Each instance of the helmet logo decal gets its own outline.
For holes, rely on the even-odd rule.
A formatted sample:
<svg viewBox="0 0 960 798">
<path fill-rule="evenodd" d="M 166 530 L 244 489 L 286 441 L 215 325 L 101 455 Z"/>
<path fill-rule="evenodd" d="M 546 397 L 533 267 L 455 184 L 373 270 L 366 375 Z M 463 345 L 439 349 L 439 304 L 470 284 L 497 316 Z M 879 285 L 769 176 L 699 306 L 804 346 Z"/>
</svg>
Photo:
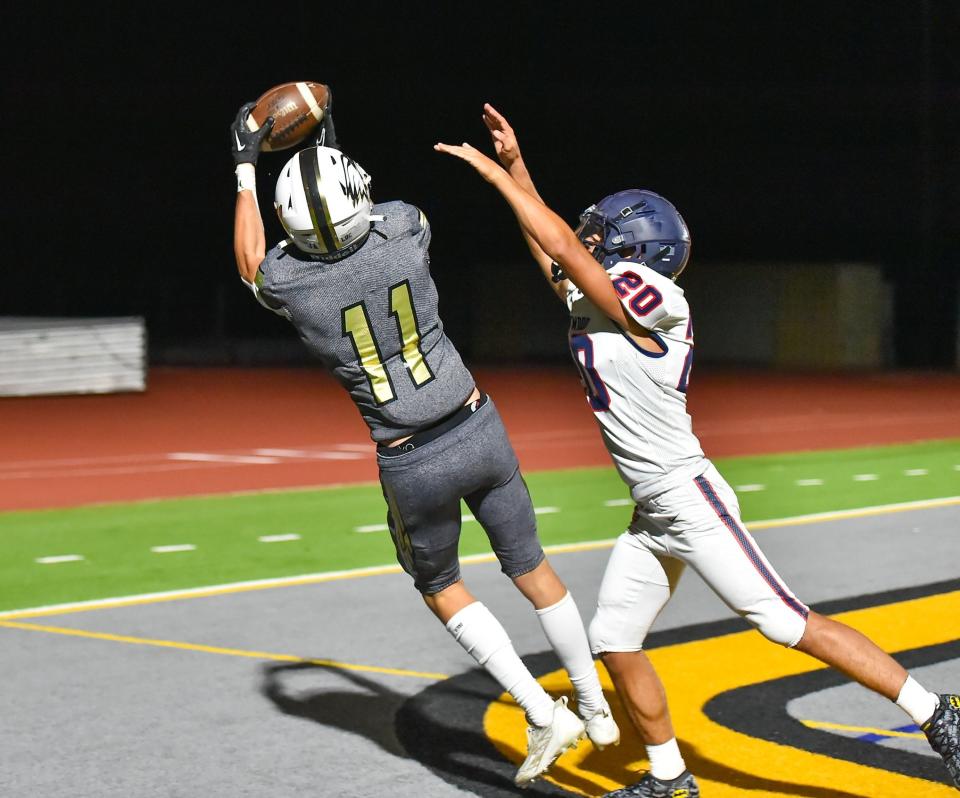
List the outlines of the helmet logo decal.
<svg viewBox="0 0 960 798">
<path fill-rule="evenodd" d="M 361 168 L 351 159 L 345 155 L 341 155 L 342 178 L 340 184 L 342 191 L 355 205 L 359 205 L 361 200 L 371 201 L 369 184 Z"/>
</svg>

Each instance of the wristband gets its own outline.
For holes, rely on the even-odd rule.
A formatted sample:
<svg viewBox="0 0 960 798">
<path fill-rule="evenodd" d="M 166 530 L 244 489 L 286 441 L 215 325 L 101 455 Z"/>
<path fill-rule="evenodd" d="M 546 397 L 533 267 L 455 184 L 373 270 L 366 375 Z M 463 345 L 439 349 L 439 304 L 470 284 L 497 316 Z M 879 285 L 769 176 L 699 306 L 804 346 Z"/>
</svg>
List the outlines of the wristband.
<svg viewBox="0 0 960 798">
<path fill-rule="evenodd" d="M 245 190 L 256 192 L 256 177 L 255 166 L 251 163 L 242 163 L 237 165 L 235 172 L 237 179 L 237 193 L 241 192 Z"/>
</svg>

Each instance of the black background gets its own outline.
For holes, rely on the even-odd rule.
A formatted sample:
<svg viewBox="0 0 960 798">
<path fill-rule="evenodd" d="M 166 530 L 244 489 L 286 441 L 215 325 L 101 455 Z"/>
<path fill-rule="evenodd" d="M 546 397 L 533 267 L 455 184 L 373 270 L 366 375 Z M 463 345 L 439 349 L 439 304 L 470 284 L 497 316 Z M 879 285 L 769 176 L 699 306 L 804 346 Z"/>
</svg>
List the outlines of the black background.
<svg viewBox="0 0 960 798">
<path fill-rule="evenodd" d="M 694 235 L 693 269 L 721 260 L 750 261 L 765 269 L 779 261 L 868 261 L 881 264 L 894 288 L 898 367 L 951 366 L 955 361 L 960 218 L 960 3 L 944 0 L 908 2 L 748 2 L 455 4 L 451 3 L 195 5 L 87 4 L 74 9 L 25 3 L 5 9 L 3 99 L 5 253 L 0 315 L 145 315 L 156 363 L 178 343 L 206 358 L 228 357 L 209 342 L 294 337 L 285 322 L 259 310 L 237 280 L 232 254 L 233 178 L 227 131 L 238 107 L 280 81 L 315 80 L 332 86 L 341 146 L 372 174 L 375 200 L 402 199 L 422 207 L 434 224 L 433 265 L 447 327 L 468 356 L 481 330 L 491 282 L 502 287 L 499 299 L 523 336 L 523 320 L 554 300 L 531 276 L 525 248 L 507 206 L 470 169 L 431 150 L 436 140 L 490 147 L 479 116 L 483 101 L 495 103 L 515 126 L 528 164 L 546 201 L 571 222 L 585 205 L 623 187 L 647 187 L 663 193 L 681 209 Z M 290 152 L 260 156 L 259 191 L 270 243 L 281 236 L 270 207 L 274 179 Z"/>
</svg>

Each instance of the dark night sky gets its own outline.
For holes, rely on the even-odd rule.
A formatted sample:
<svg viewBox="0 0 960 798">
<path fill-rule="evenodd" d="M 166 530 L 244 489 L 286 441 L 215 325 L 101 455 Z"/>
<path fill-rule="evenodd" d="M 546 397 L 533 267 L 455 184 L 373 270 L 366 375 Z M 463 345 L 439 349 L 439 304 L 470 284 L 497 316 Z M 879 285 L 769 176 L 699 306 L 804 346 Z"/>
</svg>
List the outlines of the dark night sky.
<svg viewBox="0 0 960 798">
<path fill-rule="evenodd" d="M 69 12 L 21 5 L 5 12 L 3 107 L 6 269 L 1 315 L 146 315 L 153 343 L 237 336 L 290 336 L 284 323 L 252 308 L 235 275 L 230 244 L 234 188 L 227 130 L 238 106 L 278 82 L 307 79 L 332 85 L 340 143 L 372 174 L 376 199 L 402 198 L 425 209 L 434 226 L 433 264 L 447 323 L 456 336 L 480 317 L 470 298 L 478 280 L 504 281 L 507 303 L 550 302 L 510 290 L 511 271 L 488 264 L 523 262 L 526 251 L 505 204 L 468 169 L 431 151 L 436 140 L 488 145 L 479 110 L 490 100 L 512 120 L 542 195 L 571 221 L 585 205 L 614 190 L 633 186 L 657 189 L 678 205 L 694 232 L 694 261 L 873 261 L 883 264 L 896 289 L 896 319 L 903 329 L 932 324 L 946 342 L 929 353 L 901 350 L 901 366 L 949 365 L 955 333 L 960 194 L 960 2 L 679 2 L 659 4 L 449 4 L 349 5 L 297 2 L 207 8 L 90 4 Z M 269 215 L 274 176 L 291 153 L 261 156 L 258 190 L 271 242 L 281 233 Z"/>
</svg>

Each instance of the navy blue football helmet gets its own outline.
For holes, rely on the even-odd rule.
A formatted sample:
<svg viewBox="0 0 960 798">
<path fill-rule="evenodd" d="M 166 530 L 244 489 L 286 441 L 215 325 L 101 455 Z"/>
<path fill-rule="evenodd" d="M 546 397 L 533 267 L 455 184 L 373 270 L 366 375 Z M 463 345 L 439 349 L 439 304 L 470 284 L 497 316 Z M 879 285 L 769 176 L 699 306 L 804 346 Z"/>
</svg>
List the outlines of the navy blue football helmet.
<svg viewBox="0 0 960 798">
<path fill-rule="evenodd" d="M 662 196 L 647 190 L 631 189 L 612 194 L 586 209 L 581 215 L 576 233 L 581 242 L 592 248 L 594 257 L 606 270 L 622 260 L 638 262 L 675 281 L 688 262 L 691 245 L 691 237 L 686 224 L 676 208 Z"/>
</svg>

